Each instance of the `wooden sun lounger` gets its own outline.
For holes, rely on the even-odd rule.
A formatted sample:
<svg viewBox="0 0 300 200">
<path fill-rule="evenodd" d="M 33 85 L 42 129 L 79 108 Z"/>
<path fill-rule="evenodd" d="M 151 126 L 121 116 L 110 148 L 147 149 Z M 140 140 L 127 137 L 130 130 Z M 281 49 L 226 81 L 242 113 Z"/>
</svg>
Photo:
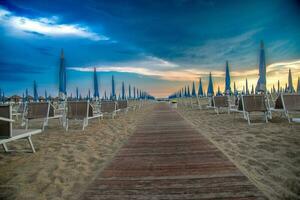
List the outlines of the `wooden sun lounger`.
<svg viewBox="0 0 300 200">
<path fill-rule="evenodd" d="M 83 121 L 83 125 L 82 130 L 84 130 L 87 125 L 88 127 L 88 120 L 96 118 L 103 118 L 103 114 L 94 112 L 94 108 L 93 107 L 90 103 L 89 101 L 71 101 L 67 103 L 67 107 L 66 124 L 65 129 L 66 127 L 66 131 L 68 131 L 69 125 L 69 120 L 72 119 L 77 120 L 81 120 Z"/>
<path fill-rule="evenodd" d="M 230 108 L 228 96 L 213 96 L 212 101 L 212 106 L 217 114 L 219 114 L 219 110 L 223 108 L 223 109 L 227 109 L 228 115 L 230 112 Z"/>
<path fill-rule="evenodd" d="M 50 119 L 59 119 L 61 123 L 62 121 L 63 116 L 62 114 L 56 115 L 54 106 L 49 102 L 29 102 L 31 103 L 27 103 L 25 113 L 23 119 L 24 122 L 23 125 L 26 125 L 26 129 L 28 129 L 29 123 L 30 120 L 41 119 L 43 119 L 42 131 L 47 126 Z"/>
<path fill-rule="evenodd" d="M 116 102 L 114 101 L 102 101 L 101 104 L 101 113 L 106 114 L 111 114 L 113 119 L 114 119 L 115 116 L 117 112 L 118 111 Z"/>
<path fill-rule="evenodd" d="M 27 130 L 19 129 L 12 129 L 12 124 L 15 120 L 12 120 L 12 109 L 10 105 L 1 105 L 0 108 L 0 143 L 3 147 L 5 152 L 11 152 L 15 150 L 9 150 L 6 144 L 13 141 L 20 139 L 27 139 L 31 148 L 31 150 L 34 154 L 36 152 L 33 144 L 31 138 L 31 136 L 42 132 L 42 130 L 40 129 L 31 129 Z M 23 150 L 21 151 L 25 151 L 27 150 Z"/>
<path fill-rule="evenodd" d="M 250 114 L 253 115 L 255 114 L 253 113 L 263 113 L 265 120 L 266 123 L 268 123 L 268 108 L 267 108 L 264 95 L 242 95 L 240 100 L 241 102 L 239 105 L 238 110 L 243 112 L 244 117 L 248 122 L 249 126 L 251 123 L 250 118 Z"/>
</svg>

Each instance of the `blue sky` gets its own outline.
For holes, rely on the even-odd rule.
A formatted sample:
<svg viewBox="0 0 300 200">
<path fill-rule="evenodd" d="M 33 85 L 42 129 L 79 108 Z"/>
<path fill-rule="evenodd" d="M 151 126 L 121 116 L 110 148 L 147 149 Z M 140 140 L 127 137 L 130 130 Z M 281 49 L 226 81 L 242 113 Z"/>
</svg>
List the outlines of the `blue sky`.
<svg viewBox="0 0 300 200">
<path fill-rule="evenodd" d="M 36 0 L 0 0 L 0 87 L 8 94 L 22 93 L 27 88 L 32 91 L 33 80 L 37 80 L 39 93 L 44 94 L 45 89 L 53 95 L 57 95 L 59 56 L 61 48 L 64 49 L 68 76 L 67 87 L 68 93 L 74 93 L 77 86 L 84 96 L 87 92 L 88 88 L 92 88 L 92 68 L 96 66 L 100 79 L 101 94 L 105 90 L 110 91 L 110 79 L 112 74 L 116 75 L 117 86 L 120 90 L 122 81 L 148 91 L 155 96 L 166 96 L 175 90 L 202 77 L 206 87 L 208 73 L 213 72 L 215 86 L 224 87 L 225 61 L 229 60 L 232 78 L 241 90 L 247 76 L 250 85 L 257 82 L 257 70 L 260 39 L 264 41 L 266 49 L 268 86 L 280 80 L 282 84 L 286 83 L 288 68 L 292 69 L 295 83 L 300 71 L 300 2 L 296 0 L 228 1 L 199 0 L 153 1 L 136 0 L 104 1 L 89 0 L 85 1 L 65 0 L 54 0 L 50 1 Z"/>
</svg>

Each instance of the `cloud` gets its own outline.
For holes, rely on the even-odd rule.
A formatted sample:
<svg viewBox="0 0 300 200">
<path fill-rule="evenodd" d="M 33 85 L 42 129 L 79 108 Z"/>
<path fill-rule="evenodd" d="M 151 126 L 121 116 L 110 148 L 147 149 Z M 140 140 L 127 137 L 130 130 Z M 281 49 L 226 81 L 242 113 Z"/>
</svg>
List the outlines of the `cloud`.
<svg viewBox="0 0 300 200">
<path fill-rule="evenodd" d="M 103 66 L 95 65 L 97 72 L 108 72 L 112 71 L 124 73 L 133 73 L 145 76 L 149 76 L 155 78 L 171 81 L 180 81 L 185 82 L 196 81 L 200 77 L 204 78 L 205 81 L 211 71 L 215 82 L 215 86 L 220 85 L 222 90 L 224 83 L 225 72 L 221 70 L 217 70 L 203 69 L 202 70 L 190 68 L 191 69 L 170 68 L 158 69 L 150 69 L 148 65 L 144 66 L 138 64 L 144 63 L 148 63 L 145 61 L 143 62 L 138 62 L 134 64 L 130 65 L 110 66 Z M 292 69 L 293 74 L 295 77 L 300 76 L 300 60 L 291 61 L 274 63 L 267 66 L 267 83 L 270 88 L 273 84 L 277 84 L 277 80 L 279 80 L 283 83 L 287 82 L 287 77 L 288 69 Z M 236 82 L 238 88 L 242 88 L 245 83 L 245 79 L 247 78 L 250 86 L 255 85 L 258 77 L 258 71 L 257 67 L 250 67 L 249 66 L 250 70 L 234 70 L 230 72 L 232 80 Z M 84 72 L 93 72 L 94 68 L 92 67 L 70 67 L 69 70 L 72 70 Z M 165 62 L 163 59 L 161 62 Z M 294 78 L 294 83 L 296 80 Z"/>
<path fill-rule="evenodd" d="M 58 18 L 54 16 L 49 18 L 38 18 L 32 19 L 27 17 L 17 16 L 5 9 L 0 7 L 0 22 L 10 28 L 15 30 L 19 30 L 24 32 L 41 36 L 45 35 L 55 37 L 72 36 L 85 38 L 96 41 L 103 40 L 109 40 L 109 38 L 103 35 L 98 34 L 94 32 L 90 31 L 88 27 L 81 26 L 80 24 L 58 24 Z"/>
</svg>

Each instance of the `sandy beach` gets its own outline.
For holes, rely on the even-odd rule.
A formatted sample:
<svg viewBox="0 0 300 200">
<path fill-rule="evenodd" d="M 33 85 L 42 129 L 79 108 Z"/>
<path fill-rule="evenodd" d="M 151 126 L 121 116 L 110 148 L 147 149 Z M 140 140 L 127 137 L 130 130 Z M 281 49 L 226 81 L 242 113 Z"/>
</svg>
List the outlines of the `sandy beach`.
<svg viewBox="0 0 300 200">
<path fill-rule="evenodd" d="M 0 199 L 20 199 L 24 200 L 28 199 L 32 200 L 49 199 L 53 200 L 64 199 L 77 199 L 94 177 L 113 156 L 133 132 L 138 121 L 151 110 L 152 105 L 147 105 L 135 111 L 130 111 L 126 114 L 121 114 L 115 119 L 103 119 L 99 124 L 98 120 L 93 120 L 83 133 L 80 125 L 71 125 L 68 133 L 61 127 L 57 128 L 58 124 L 57 121 L 50 121 L 49 127 L 43 133 L 33 137 L 33 141 L 37 151 L 35 154 L 29 153 L 10 153 L 8 154 L 1 152 L 0 157 L 0 168 L 1 172 L 0 177 Z M 18 141 L 8 144 L 10 149 L 23 148 L 28 144 L 24 141 Z M 32 126 L 39 127 L 36 123 Z"/>
<path fill-rule="evenodd" d="M 233 114 L 228 115 L 227 113 L 218 115 L 212 110 L 200 110 L 192 109 L 188 106 L 179 106 L 178 112 L 194 125 L 201 134 L 205 136 L 219 148 L 226 156 L 230 158 L 241 171 L 268 197 L 273 200 L 292 199 L 300 199 L 300 124 L 289 124 L 286 119 L 281 118 L 277 115 L 267 124 L 262 123 L 248 126 L 247 122 L 238 115 L 234 118 Z"/>
<path fill-rule="evenodd" d="M 117 152 L 120 147 L 125 144 L 130 135 L 134 132 L 136 125 L 153 109 L 153 105 L 146 105 L 141 109 L 121 114 L 115 119 L 104 119 L 100 123 L 94 119 L 83 133 L 79 125 L 71 125 L 69 132 L 65 132 L 61 127 L 57 129 L 57 121 L 52 121 L 44 133 L 34 136 L 33 140 L 37 150 L 37 154 L 25 153 L 0 153 L 0 182 L 0 199 L 77 199 Z M 213 110 L 202 110 L 192 109 L 188 106 L 179 106 L 177 110 L 187 121 L 221 150 L 269 199 L 300 199 L 300 124 L 289 124 L 285 119 L 281 119 L 277 116 L 267 124 L 262 123 L 248 126 L 247 122 L 239 116 L 224 114 L 216 115 Z M 9 148 L 22 148 L 26 144 L 23 140 L 9 144 Z M 34 126 L 38 126 L 35 122 Z"/>
</svg>

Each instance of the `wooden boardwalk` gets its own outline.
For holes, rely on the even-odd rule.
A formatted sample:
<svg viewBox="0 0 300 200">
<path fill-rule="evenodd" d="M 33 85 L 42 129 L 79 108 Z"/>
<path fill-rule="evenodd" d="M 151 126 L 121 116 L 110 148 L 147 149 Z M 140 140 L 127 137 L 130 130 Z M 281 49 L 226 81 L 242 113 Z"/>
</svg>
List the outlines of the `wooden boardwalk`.
<svg viewBox="0 0 300 200">
<path fill-rule="evenodd" d="M 170 199 L 174 200 L 193 199 L 222 199 L 235 200 L 266 199 L 263 195 L 235 166 L 231 161 L 210 142 L 189 125 L 177 112 L 170 109 L 167 104 L 161 103 L 156 105 L 153 111 L 137 128 L 134 135 L 129 140 L 127 144 L 123 146 L 109 165 L 105 168 L 88 188 L 81 199 L 133 199 L 137 200 L 152 199 Z"/>
</svg>

